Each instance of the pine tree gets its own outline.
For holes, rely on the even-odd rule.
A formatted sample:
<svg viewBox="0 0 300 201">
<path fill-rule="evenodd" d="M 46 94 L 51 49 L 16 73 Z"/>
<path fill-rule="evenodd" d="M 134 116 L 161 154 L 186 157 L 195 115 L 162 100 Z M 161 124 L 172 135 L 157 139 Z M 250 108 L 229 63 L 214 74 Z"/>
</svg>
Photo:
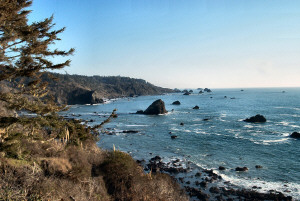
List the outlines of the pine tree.
<svg viewBox="0 0 300 201">
<path fill-rule="evenodd" d="M 42 115 L 62 109 L 49 99 L 45 98 L 47 91 L 47 83 L 41 80 L 41 75 L 50 71 L 48 70 L 61 69 L 70 64 L 70 60 L 60 63 L 52 63 L 51 58 L 58 56 L 67 56 L 73 53 L 75 49 L 69 49 L 68 51 L 64 51 L 52 48 L 55 42 L 59 41 L 58 34 L 63 32 L 65 28 L 54 30 L 53 16 L 38 22 L 28 23 L 28 16 L 31 11 L 26 9 L 32 4 L 32 0 L 0 0 L 0 82 L 4 82 L 14 89 L 8 92 L 0 91 L 0 100 L 4 102 L 7 107 L 14 110 L 26 110 L 37 114 Z"/>
</svg>

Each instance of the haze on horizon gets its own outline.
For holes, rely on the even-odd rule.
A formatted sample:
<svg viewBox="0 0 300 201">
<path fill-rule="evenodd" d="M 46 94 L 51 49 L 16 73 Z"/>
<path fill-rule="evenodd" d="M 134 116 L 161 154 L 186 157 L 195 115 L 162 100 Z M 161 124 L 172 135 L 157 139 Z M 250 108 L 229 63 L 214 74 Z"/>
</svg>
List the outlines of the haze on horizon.
<svg viewBox="0 0 300 201">
<path fill-rule="evenodd" d="M 34 0 L 32 8 L 33 12 L 30 16 L 31 21 L 39 20 L 54 14 L 54 21 L 57 28 L 66 27 L 66 31 L 61 35 L 62 41 L 57 44 L 59 49 L 76 48 L 76 52 L 72 59 L 71 67 L 64 69 L 70 74 L 113 76 L 117 75 L 143 79 L 158 86 L 173 88 L 196 88 L 200 87 L 221 88 L 272 87 L 300 87 L 300 1 L 234 0 L 218 1 L 204 0 L 200 1 L 162 0 L 90 0 L 86 1 L 78 0 L 54 0 L 48 1 Z"/>
</svg>

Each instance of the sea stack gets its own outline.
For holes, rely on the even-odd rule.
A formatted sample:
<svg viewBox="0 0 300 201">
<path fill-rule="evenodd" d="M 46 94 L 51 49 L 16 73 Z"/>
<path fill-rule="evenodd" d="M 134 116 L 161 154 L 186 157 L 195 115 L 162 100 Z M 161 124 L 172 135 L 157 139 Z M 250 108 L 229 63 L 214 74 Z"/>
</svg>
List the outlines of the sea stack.
<svg viewBox="0 0 300 201">
<path fill-rule="evenodd" d="M 174 105 L 180 105 L 181 104 L 180 101 L 176 100 L 178 101 L 175 101 L 171 104 Z"/>
<path fill-rule="evenodd" d="M 242 121 L 253 123 L 262 123 L 266 122 L 266 118 L 262 115 L 258 114 L 255 116 L 253 116 Z"/>
<path fill-rule="evenodd" d="M 159 99 L 155 101 L 143 112 L 143 114 L 150 115 L 155 115 L 168 113 L 167 112 L 165 108 L 165 103 L 160 99 Z"/>
<path fill-rule="evenodd" d="M 300 133 L 296 132 L 294 132 L 289 136 L 292 138 L 300 139 Z"/>
</svg>

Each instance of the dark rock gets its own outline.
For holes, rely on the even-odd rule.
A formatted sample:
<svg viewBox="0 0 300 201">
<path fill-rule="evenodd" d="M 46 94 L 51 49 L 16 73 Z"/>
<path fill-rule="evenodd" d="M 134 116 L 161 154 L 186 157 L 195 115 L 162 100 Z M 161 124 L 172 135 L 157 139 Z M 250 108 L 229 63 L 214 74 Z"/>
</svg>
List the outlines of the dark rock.
<svg viewBox="0 0 300 201">
<path fill-rule="evenodd" d="M 204 92 L 201 90 L 200 89 L 199 94 L 202 94 Z"/>
<path fill-rule="evenodd" d="M 182 122 L 179 124 L 182 126 L 185 124 Z"/>
<path fill-rule="evenodd" d="M 144 111 L 143 110 L 139 110 L 135 113 L 138 114 L 144 114 Z"/>
<path fill-rule="evenodd" d="M 221 192 L 220 191 L 217 187 L 211 187 L 209 190 L 209 192 L 217 194 Z"/>
<path fill-rule="evenodd" d="M 244 120 L 245 122 L 256 123 L 262 123 L 266 122 L 266 118 L 262 115 L 258 114 L 255 116 L 253 116 Z"/>
<path fill-rule="evenodd" d="M 200 181 L 200 186 L 205 188 L 206 186 L 207 188 L 207 182 L 203 181 L 201 183 Z"/>
<path fill-rule="evenodd" d="M 203 90 L 206 92 L 212 92 L 210 89 L 206 88 Z"/>
<path fill-rule="evenodd" d="M 219 170 L 223 170 L 222 171 L 226 169 L 225 167 L 221 166 L 219 166 Z"/>
<path fill-rule="evenodd" d="M 153 161 L 161 161 L 162 158 L 160 156 L 156 156 L 152 158 L 151 157 L 150 162 Z"/>
<path fill-rule="evenodd" d="M 140 164 L 145 162 L 145 160 L 143 159 L 141 160 L 136 160 L 136 162 Z"/>
<path fill-rule="evenodd" d="M 224 96 L 224 98 L 227 98 L 227 96 Z"/>
<path fill-rule="evenodd" d="M 122 131 L 122 133 L 138 133 L 138 131 L 132 130 L 126 130 Z"/>
<path fill-rule="evenodd" d="M 186 92 L 182 95 L 190 95 L 190 93 L 188 92 Z"/>
<path fill-rule="evenodd" d="M 290 136 L 291 138 L 295 138 L 299 139 L 300 137 L 300 133 L 297 132 L 293 132 Z"/>
<path fill-rule="evenodd" d="M 182 104 L 178 101 L 175 101 L 171 104 L 174 105 L 179 105 Z"/>
<path fill-rule="evenodd" d="M 200 177 L 201 175 L 200 171 L 199 173 L 198 171 L 195 175 L 196 177 Z"/>
<path fill-rule="evenodd" d="M 190 184 L 190 181 L 187 181 L 186 184 Z"/>
<path fill-rule="evenodd" d="M 184 182 L 184 178 L 183 177 L 179 177 L 178 179 L 182 184 Z"/>
<path fill-rule="evenodd" d="M 189 93 L 193 93 L 193 90 L 189 90 Z"/>
<path fill-rule="evenodd" d="M 208 121 L 210 119 L 206 118 L 204 119 L 202 120 L 204 121 Z"/>
<path fill-rule="evenodd" d="M 159 99 L 155 101 L 143 112 L 143 113 L 147 115 L 153 115 L 164 114 L 168 112 L 166 111 L 164 102 L 160 99 Z"/>
<path fill-rule="evenodd" d="M 249 169 L 246 167 L 236 167 L 235 171 L 247 171 Z"/>
<path fill-rule="evenodd" d="M 260 165 L 256 165 L 255 168 L 257 169 L 259 169 L 264 168 Z"/>
<path fill-rule="evenodd" d="M 173 91 L 176 93 L 180 93 L 182 91 L 180 90 L 177 88 L 176 87 Z"/>
<path fill-rule="evenodd" d="M 172 135 L 171 138 L 172 139 L 176 139 L 178 137 L 176 135 Z"/>
<path fill-rule="evenodd" d="M 193 109 L 199 109 L 199 106 L 195 105 L 197 106 L 193 107 Z"/>
</svg>

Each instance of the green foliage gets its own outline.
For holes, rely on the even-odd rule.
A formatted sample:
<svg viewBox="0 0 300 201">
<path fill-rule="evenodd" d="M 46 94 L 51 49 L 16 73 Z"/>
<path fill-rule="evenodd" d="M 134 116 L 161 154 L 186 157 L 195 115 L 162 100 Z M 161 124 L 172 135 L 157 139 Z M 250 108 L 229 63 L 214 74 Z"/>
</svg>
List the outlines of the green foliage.
<svg viewBox="0 0 300 201">
<path fill-rule="evenodd" d="M 65 28 L 57 30 L 53 30 L 54 25 L 53 21 L 53 17 L 47 18 L 41 21 L 29 24 L 27 16 L 32 11 L 26 10 L 33 2 L 30 0 L 1 0 L 0 3 L 0 81 L 9 81 L 15 90 L 6 93 L 2 92 L 0 94 L 0 100 L 6 102 L 8 107 L 11 109 L 19 110 L 24 109 L 42 115 L 47 113 L 60 110 L 61 108 L 54 106 L 53 104 L 41 99 L 43 97 L 48 93 L 46 89 L 47 83 L 45 82 L 41 82 L 41 75 L 49 70 L 60 69 L 70 64 L 70 59 L 62 63 L 52 63 L 51 58 L 55 56 L 67 56 L 73 53 L 74 49 L 66 51 L 50 48 L 55 42 L 60 40 L 57 35 L 63 32 Z M 25 82 L 23 78 L 31 78 Z"/>
</svg>

